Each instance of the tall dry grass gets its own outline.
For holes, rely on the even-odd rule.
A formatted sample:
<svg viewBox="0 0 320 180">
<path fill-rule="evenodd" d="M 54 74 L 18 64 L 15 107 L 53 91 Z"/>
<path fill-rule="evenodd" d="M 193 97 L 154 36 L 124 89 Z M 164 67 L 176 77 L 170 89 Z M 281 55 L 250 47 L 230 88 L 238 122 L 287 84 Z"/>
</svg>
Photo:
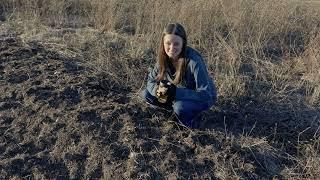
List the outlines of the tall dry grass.
<svg viewBox="0 0 320 180">
<path fill-rule="evenodd" d="M 58 49 L 63 53 L 79 58 L 89 63 L 99 71 L 107 73 L 118 83 L 125 83 L 132 87 L 134 91 L 139 91 L 143 87 L 148 67 L 152 66 L 155 60 L 160 34 L 164 26 L 169 22 L 179 22 L 185 26 L 189 36 L 189 45 L 194 47 L 200 51 L 206 59 L 209 70 L 215 79 L 219 95 L 219 105 L 235 104 L 242 108 L 244 99 L 252 99 L 269 104 L 288 104 L 289 108 L 301 103 L 316 109 L 320 104 L 320 52 L 319 48 L 320 36 L 319 32 L 320 22 L 320 5 L 319 1 L 295 0 L 189 0 L 185 1 L 179 0 L 74 0 L 54 0 L 50 1 L 40 0 L 1 0 L 0 5 L 0 16 L 5 17 L 26 40 L 38 40 L 45 41 L 47 47 Z M 304 177 L 311 178 L 319 176 L 319 147 L 314 145 L 319 141 L 319 136 L 315 136 L 314 141 L 304 145 L 307 158 L 298 153 L 297 167 L 289 168 L 283 173 L 290 178 Z"/>
<path fill-rule="evenodd" d="M 55 27 L 91 27 L 101 32 L 116 32 L 136 35 L 132 38 L 143 36 L 152 50 L 156 51 L 159 36 L 162 29 L 167 22 L 180 22 L 185 26 L 189 35 L 189 44 L 200 50 L 206 56 L 209 68 L 213 72 L 218 85 L 219 94 L 224 97 L 231 98 L 242 96 L 246 96 L 250 93 L 246 87 L 249 81 L 263 81 L 273 95 L 283 97 L 287 93 L 302 89 L 307 92 L 310 104 L 317 104 L 319 96 L 319 90 L 312 82 L 295 79 L 294 85 L 288 85 L 293 82 L 288 78 L 297 73 L 306 77 L 315 72 L 318 57 L 317 44 L 319 21 L 319 3 L 311 1 L 303 1 L 295 0 L 283 1 L 241 0 L 237 1 L 227 0 L 220 0 L 208 1 L 202 0 L 192 1 L 150 1 L 142 0 L 138 1 L 130 0 L 91 0 L 56 0 L 52 1 L 36 0 L 25 1 L 19 0 L 4 0 L 1 7 L 7 11 L 7 18 L 32 21 Z M 94 59 L 100 59 L 99 64 L 106 63 L 105 53 L 102 45 L 97 45 Z M 309 68 L 302 70 L 303 67 L 294 67 L 312 63 L 313 70 Z M 249 73 L 255 74 L 253 78 Z M 271 60 L 276 59 L 276 64 Z M 304 88 L 306 83 L 308 88 Z"/>
</svg>

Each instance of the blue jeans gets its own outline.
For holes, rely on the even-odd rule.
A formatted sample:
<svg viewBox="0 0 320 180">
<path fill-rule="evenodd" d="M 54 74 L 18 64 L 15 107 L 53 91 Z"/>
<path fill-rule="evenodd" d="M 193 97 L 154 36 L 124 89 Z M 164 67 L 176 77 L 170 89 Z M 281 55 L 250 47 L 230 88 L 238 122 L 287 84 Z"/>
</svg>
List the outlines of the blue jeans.
<svg viewBox="0 0 320 180">
<path fill-rule="evenodd" d="M 184 100 L 175 101 L 172 103 L 168 103 L 162 104 L 164 103 L 159 103 L 156 97 L 152 96 L 148 91 L 149 90 L 144 90 L 142 93 L 142 98 L 147 102 L 153 105 L 158 106 L 164 108 L 168 110 L 173 110 L 176 116 L 180 122 L 189 127 L 194 127 L 197 122 L 199 117 L 198 116 L 202 111 L 207 110 L 214 104 L 212 103 L 203 103 L 194 101 Z"/>
</svg>

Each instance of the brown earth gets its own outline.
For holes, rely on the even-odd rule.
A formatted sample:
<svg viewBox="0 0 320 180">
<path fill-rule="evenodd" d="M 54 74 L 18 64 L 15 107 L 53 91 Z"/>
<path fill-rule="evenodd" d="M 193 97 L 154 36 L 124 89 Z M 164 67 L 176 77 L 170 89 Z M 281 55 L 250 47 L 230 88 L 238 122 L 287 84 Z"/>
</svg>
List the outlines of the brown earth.
<svg viewBox="0 0 320 180">
<path fill-rule="evenodd" d="M 205 113 L 205 117 L 201 128 L 196 130 L 187 129 L 172 120 L 170 113 L 149 107 L 142 102 L 129 86 L 116 84 L 107 74 L 97 73 L 92 69 L 77 60 L 47 49 L 39 42 L 22 42 L 18 36 L 2 35 L 0 39 L 0 179 L 14 178 L 75 179 L 83 178 L 88 179 L 198 179 L 212 178 L 217 179 L 234 178 L 255 179 L 277 177 L 281 178 L 283 169 L 294 165 L 295 161 L 289 158 L 288 154 L 294 155 L 296 143 L 289 143 L 296 141 L 297 137 L 302 141 L 310 138 L 312 128 L 308 129 L 308 133 L 299 133 L 314 124 L 309 121 L 294 122 L 297 118 L 304 119 L 309 119 L 317 116 L 318 112 L 310 109 L 301 111 L 294 111 L 298 116 L 291 111 L 285 111 L 286 107 L 276 107 L 262 104 L 256 99 L 240 100 L 238 107 L 233 107 L 229 104 L 221 105 L 219 109 L 213 109 Z"/>
</svg>

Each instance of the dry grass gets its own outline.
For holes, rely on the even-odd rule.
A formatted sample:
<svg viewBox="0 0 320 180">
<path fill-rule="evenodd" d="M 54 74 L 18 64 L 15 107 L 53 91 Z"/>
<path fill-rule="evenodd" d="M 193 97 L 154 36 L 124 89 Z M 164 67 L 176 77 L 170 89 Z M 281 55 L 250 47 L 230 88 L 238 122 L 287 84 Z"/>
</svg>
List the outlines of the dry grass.
<svg viewBox="0 0 320 180">
<path fill-rule="evenodd" d="M 86 61 L 99 72 L 107 73 L 119 84 L 124 83 L 132 87 L 134 92 L 139 92 L 144 85 L 145 75 L 154 62 L 160 33 L 167 22 L 180 22 L 185 26 L 189 36 L 189 44 L 202 52 L 206 59 L 210 71 L 215 79 L 219 95 L 219 106 L 242 108 L 252 100 L 263 103 L 262 108 L 271 104 L 285 106 L 295 112 L 301 106 L 296 106 L 298 102 L 311 109 L 316 109 L 320 103 L 320 52 L 319 48 L 320 36 L 319 32 L 320 20 L 320 3 L 316 1 L 290 0 L 215 0 L 211 1 L 201 0 L 178 1 L 168 0 L 159 1 L 153 0 L 69 0 L 55 0 L 51 1 L 37 0 L 1 0 L 0 5 L 0 18 L 5 17 L 9 25 L 26 41 L 42 41 L 45 46 L 59 51 L 63 54 Z M 320 176 L 319 135 L 315 133 L 314 139 L 302 144 L 297 143 L 296 149 L 300 150 L 293 158 L 297 166 L 288 167 L 281 173 L 286 177 L 292 179 L 308 178 L 312 179 Z M 257 143 L 270 143 L 264 138 L 252 139 L 246 136 L 239 139 L 242 148 L 249 149 Z M 223 178 L 227 178 L 229 174 L 221 171 L 216 173 Z"/>
</svg>

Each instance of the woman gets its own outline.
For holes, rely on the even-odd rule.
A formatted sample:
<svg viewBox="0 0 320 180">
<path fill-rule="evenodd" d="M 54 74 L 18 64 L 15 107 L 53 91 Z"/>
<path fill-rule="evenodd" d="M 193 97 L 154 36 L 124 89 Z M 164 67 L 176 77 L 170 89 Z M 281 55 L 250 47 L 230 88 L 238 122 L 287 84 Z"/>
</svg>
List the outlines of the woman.
<svg viewBox="0 0 320 180">
<path fill-rule="evenodd" d="M 201 112 L 210 108 L 215 103 L 217 94 L 213 81 L 209 75 L 204 61 L 200 54 L 195 50 L 187 46 L 187 38 L 186 33 L 182 25 L 176 23 L 172 24 L 168 24 L 165 28 L 161 38 L 158 54 L 158 60 L 155 66 L 148 76 L 147 88 L 143 93 L 143 97 L 146 102 L 169 110 L 173 110 L 176 116 L 180 122 L 189 127 L 194 127 L 200 113 Z"/>
</svg>

